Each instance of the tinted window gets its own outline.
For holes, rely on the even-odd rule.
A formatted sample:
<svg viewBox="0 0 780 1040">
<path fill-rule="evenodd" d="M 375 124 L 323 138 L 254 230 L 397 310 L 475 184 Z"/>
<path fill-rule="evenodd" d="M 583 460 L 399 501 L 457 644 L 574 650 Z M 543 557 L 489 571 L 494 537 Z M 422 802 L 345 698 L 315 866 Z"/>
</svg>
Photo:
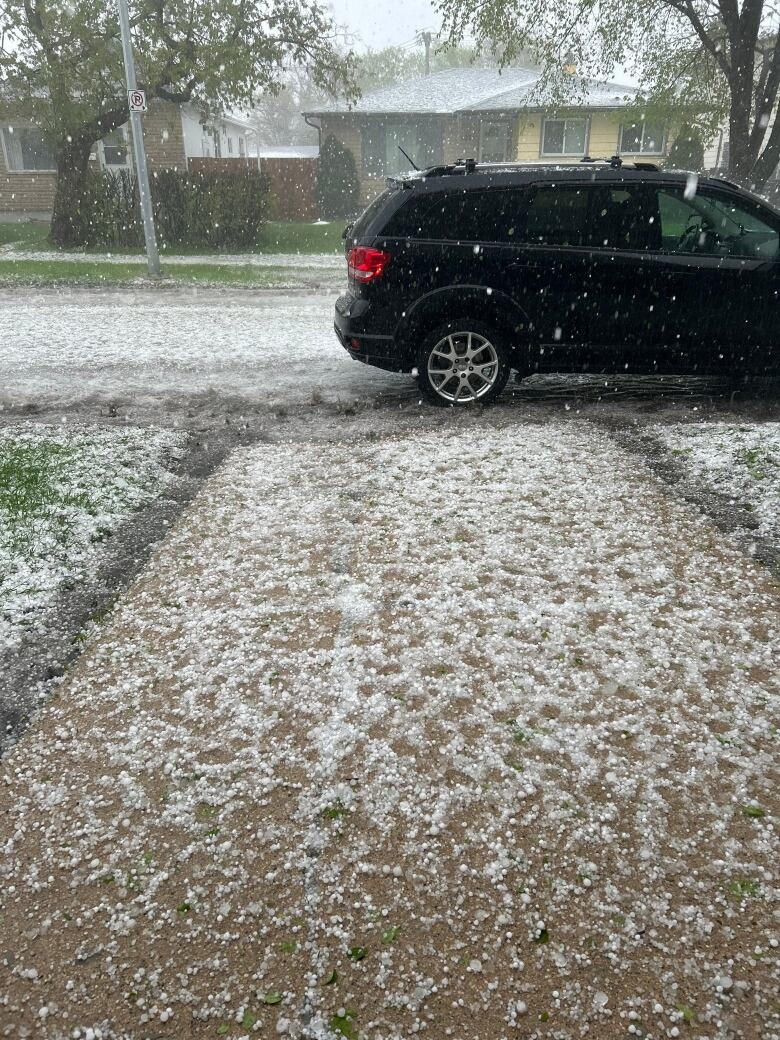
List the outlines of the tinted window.
<svg viewBox="0 0 780 1040">
<path fill-rule="evenodd" d="M 536 189 L 532 191 L 526 216 L 523 240 L 531 244 L 577 246 L 584 244 L 587 212 L 587 189 L 571 187 L 550 186 Z"/>
<path fill-rule="evenodd" d="M 645 186 L 619 185 L 588 188 L 591 200 L 589 215 L 587 244 L 595 248 L 642 250 L 658 247 L 660 243 L 658 214 L 655 205 L 654 193 Z"/>
<path fill-rule="evenodd" d="M 664 249 L 672 252 L 760 259 L 777 259 L 780 238 L 777 228 L 766 221 L 758 208 L 748 201 L 741 203 L 728 196 L 703 190 L 687 198 L 683 189 L 670 188 L 658 191 L 662 244 Z"/>
<path fill-rule="evenodd" d="M 495 189 L 482 191 L 464 191 L 414 195 L 391 219 L 384 232 L 387 236 L 442 240 L 476 242 L 513 242 L 519 234 L 522 209 L 522 192 L 516 189 Z"/>
<path fill-rule="evenodd" d="M 350 232 L 350 239 L 356 239 L 362 236 L 369 225 L 389 199 L 394 193 L 403 189 L 393 188 L 388 188 L 377 196 L 368 206 L 355 221 Z"/>
</svg>

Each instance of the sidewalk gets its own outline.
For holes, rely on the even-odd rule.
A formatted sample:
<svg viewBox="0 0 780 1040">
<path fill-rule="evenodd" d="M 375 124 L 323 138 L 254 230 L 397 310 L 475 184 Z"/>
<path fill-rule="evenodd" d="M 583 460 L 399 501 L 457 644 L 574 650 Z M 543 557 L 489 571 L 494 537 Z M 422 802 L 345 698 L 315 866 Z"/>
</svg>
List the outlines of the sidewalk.
<svg viewBox="0 0 780 1040">
<path fill-rule="evenodd" d="M 0 765 L 0 1036 L 169 1038 L 229 1036 L 460 1040 L 661 1037 L 772 1039 L 778 1035 L 778 951 L 777 587 L 705 523 L 668 499 L 659 485 L 590 424 L 577 421 L 425 433 L 398 440 L 259 447 L 238 452 L 204 490 L 19 746 Z"/>
</svg>

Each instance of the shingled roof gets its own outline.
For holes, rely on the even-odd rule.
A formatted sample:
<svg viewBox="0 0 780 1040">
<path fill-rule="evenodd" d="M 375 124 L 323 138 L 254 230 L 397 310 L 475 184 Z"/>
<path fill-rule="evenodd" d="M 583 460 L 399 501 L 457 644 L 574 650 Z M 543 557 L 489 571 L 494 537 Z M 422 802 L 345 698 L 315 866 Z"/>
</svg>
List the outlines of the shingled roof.
<svg viewBox="0 0 780 1040">
<path fill-rule="evenodd" d="M 352 112 L 369 115 L 392 114 L 448 114 L 473 111 L 503 111 L 545 107 L 551 103 L 539 89 L 540 71 L 524 67 L 509 67 L 500 71 L 495 68 L 466 67 L 448 69 L 366 93 L 359 101 L 351 106 L 344 101 L 338 100 L 303 114 L 316 115 Z M 592 80 L 572 76 L 572 100 L 566 107 L 594 109 L 622 108 L 636 98 L 636 88 L 620 84 Z"/>
</svg>

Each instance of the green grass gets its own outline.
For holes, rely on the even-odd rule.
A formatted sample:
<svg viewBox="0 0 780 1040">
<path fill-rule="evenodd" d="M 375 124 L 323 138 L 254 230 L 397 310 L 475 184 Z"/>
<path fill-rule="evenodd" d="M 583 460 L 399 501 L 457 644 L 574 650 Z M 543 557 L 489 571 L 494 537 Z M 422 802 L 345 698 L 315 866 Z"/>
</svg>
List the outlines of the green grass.
<svg viewBox="0 0 780 1040">
<path fill-rule="evenodd" d="M 341 235 L 346 222 L 335 221 L 327 224 L 269 222 L 264 229 L 261 238 L 261 247 L 258 251 L 272 253 L 278 252 L 301 253 L 343 253 L 343 242 Z"/>
<path fill-rule="evenodd" d="M 139 258 L 138 262 L 118 263 L 58 260 L 0 260 L 0 279 L 30 283 L 56 283 L 61 282 L 90 285 L 123 284 L 147 275 L 145 260 Z M 301 269 L 281 266 L 261 267 L 246 265 L 229 265 L 207 264 L 187 265 L 162 263 L 163 279 L 183 283 L 217 283 L 227 285 L 248 285 L 261 287 L 271 287 L 280 283 L 293 284 L 301 282 Z M 311 268 L 309 275 L 316 278 L 318 271 Z"/>
<path fill-rule="evenodd" d="M 0 548 L 4 544 L 14 552 L 23 555 L 32 550 L 37 530 L 37 522 L 45 520 L 60 528 L 59 535 L 64 542 L 67 534 L 67 509 L 74 507 L 87 508 L 90 504 L 84 495 L 75 495 L 64 489 L 61 477 L 70 452 L 60 444 L 46 440 L 31 443 L 2 438 L 0 447 Z"/>
<path fill-rule="evenodd" d="M 47 241 L 49 226 L 44 223 L 0 223 L 0 246 L 13 244 L 22 249 L 31 249 L 42 250 L 55 248 Z"/>
<path fill-rule="evenodd" d="M 305 254 L 328 253 L 340 254 L 343 249 L 342 232 L 345 223 L 337 221 L 329 224 L 314 224 L 310 222 L 268 222 L 264 228 L 259 241 L 254 248 L 239 250 L 225 250 L 226 253 L 300 253 Z M 0 246 L 12 244 L 21 250 L 36 251 L 48 251 L 55 248 L 48 241 L 48 224 L 0 223 Z M 201 255 L 219 252 L 205 247 L 192 248 L 173 246 L 169 249 L 160 244 L 161 255 Z M 92 247 L 76 252 L 99 253 L 112 252 L 131 255 L 141 255 L 144 251 L 143 247 L 122 246 L 111 250 L 100 247 Z"/>
</svg>

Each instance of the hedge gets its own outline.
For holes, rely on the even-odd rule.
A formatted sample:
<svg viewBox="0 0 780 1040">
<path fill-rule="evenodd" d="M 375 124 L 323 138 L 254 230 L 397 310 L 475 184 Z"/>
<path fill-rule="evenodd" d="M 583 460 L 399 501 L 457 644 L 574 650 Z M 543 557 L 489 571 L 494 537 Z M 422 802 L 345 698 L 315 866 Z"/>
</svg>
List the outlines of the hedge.
<svg viewBox="0 0 780 1040">
<path fill-rule="evenodd" d="M 178 247 L 203 248 L 212 250 L 237 249 L 255 246 L 267 217 L 269 185 L 267 178 L 256 169 L 242 168 L 232 172 L 182 172 L 170 170 L 156 171 L 151 178 L 151 190 L 158 243 L 163 250 Z M 141 245 L 144 239 L 140 210 L 137 177 L 129 171 L 90 173 L 74 223 L 78 245 L 111 249 Z"/>
</svg>

